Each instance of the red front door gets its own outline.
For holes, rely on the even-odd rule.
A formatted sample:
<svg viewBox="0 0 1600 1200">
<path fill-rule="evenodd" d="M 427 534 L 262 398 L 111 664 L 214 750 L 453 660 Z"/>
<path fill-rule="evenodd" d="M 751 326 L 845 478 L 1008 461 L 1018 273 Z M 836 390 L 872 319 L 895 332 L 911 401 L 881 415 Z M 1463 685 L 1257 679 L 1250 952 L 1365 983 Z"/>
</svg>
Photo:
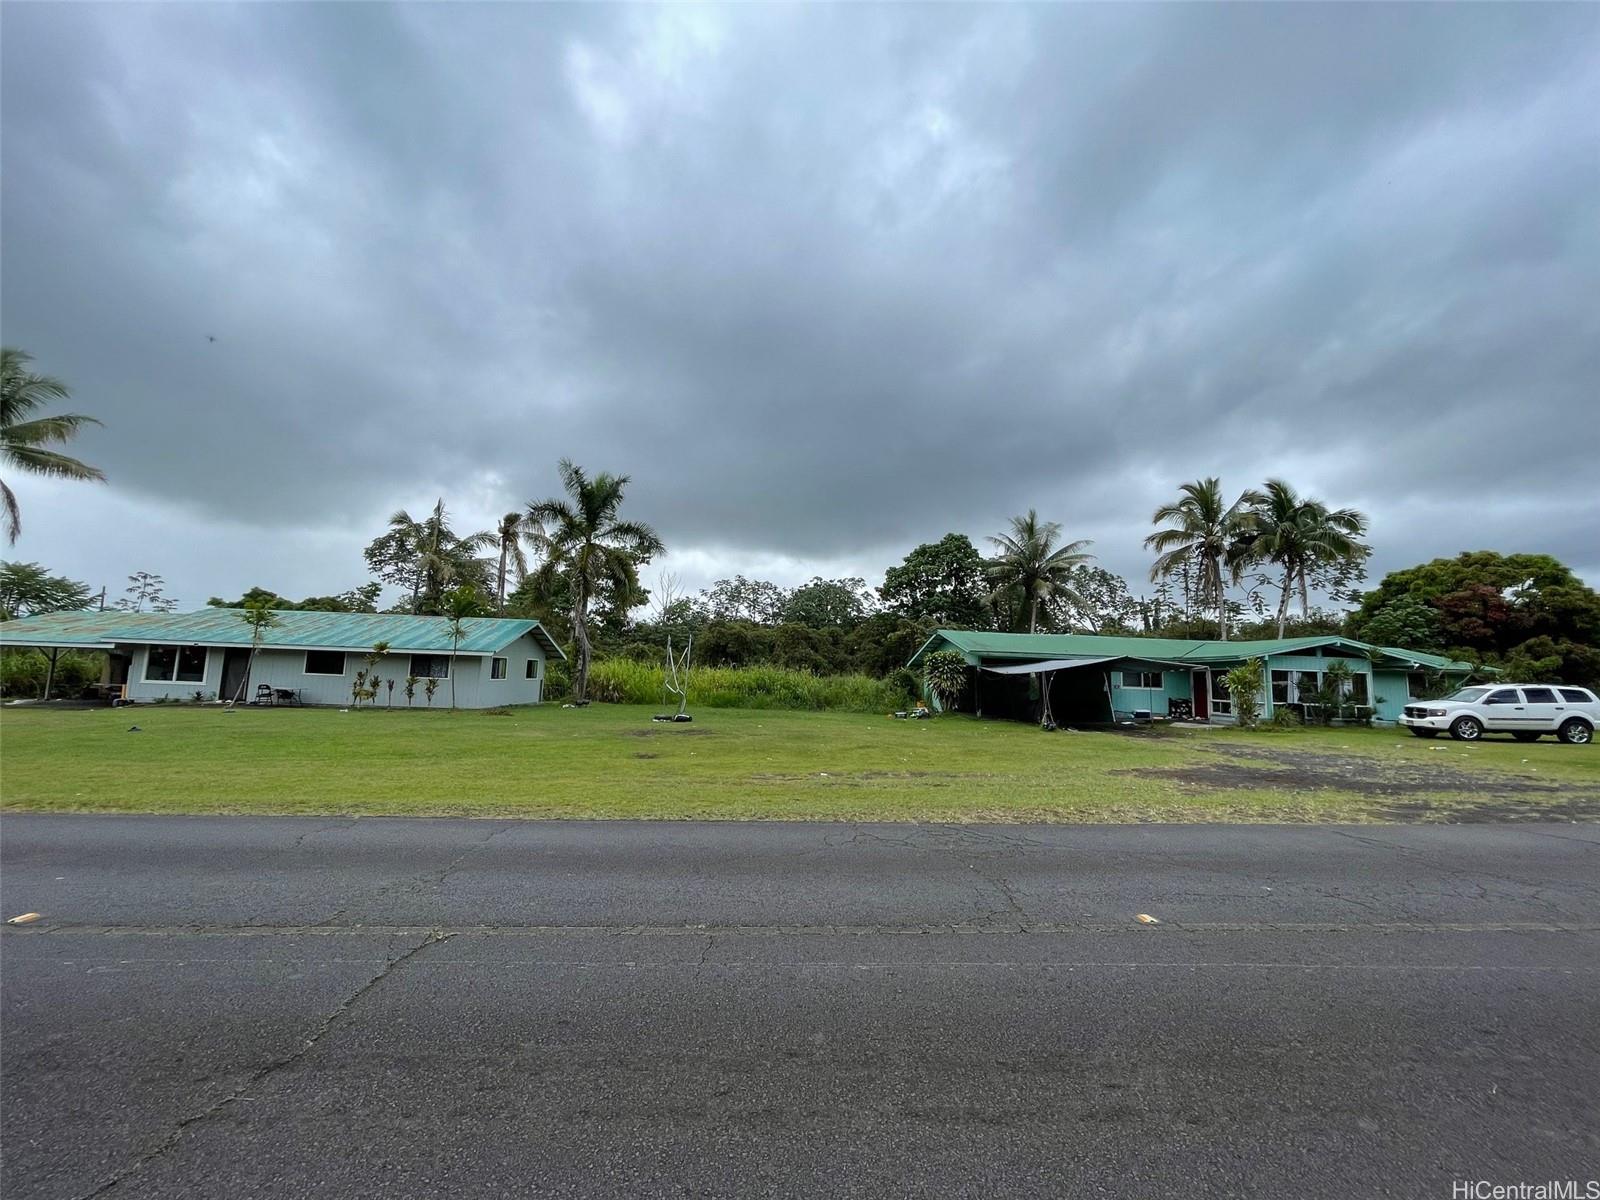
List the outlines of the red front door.
<svg viewBox="0 0 1600 1200">
<path fill-rule="evenodd" d="M 1192 692 L 1194 716 L 1196 720 L 1209 720 L 1209 692 L 1206 672 L 1197 671 L 1191 673 L 1192 683 Z"/>
</svg>

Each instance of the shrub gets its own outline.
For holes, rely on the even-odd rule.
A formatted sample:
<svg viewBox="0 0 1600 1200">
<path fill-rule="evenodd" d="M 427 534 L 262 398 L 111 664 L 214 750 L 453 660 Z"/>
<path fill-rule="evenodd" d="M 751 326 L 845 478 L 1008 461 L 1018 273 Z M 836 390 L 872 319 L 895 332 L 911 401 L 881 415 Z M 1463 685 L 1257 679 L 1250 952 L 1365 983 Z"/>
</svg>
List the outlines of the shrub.
<svg viewBox="0 0 1600 1200">
<path fill-rule="evenodd" d="M 570 676 L 567 664 L 561 661 L 547 661 L 545 669 L 545 678 L 541 694 L 544 700 L 558 699 L 566 695 L 570 688 Z"/>
<path fill-rule="evenodd" d="M 738 667 L 692 667 L 687 678 L 687 704 L 692 708 L 741 708 L 868 712 L 887 712 L 898 704 L 896 689 L 888 682 L 861 675 L 823 675 L 777 666 Z M 599 702 L 645 704 L 665 704 L 664 666 L 618 657 L 594 662 L 590 678 L 590 698 Z"/>
<path fill-rule="evenodd" d="M 0 652 L 0 695 L 12 697 L 42 697 L 48 667 L 46 654 L 38 649 L 7 648 Z M 66 651 L 59 655 L 52 684 L 52 696 L 56 698 L 74 698 L 81 694 L 84 688 L 101 680 L 105 656 L 99 653 Z"/>
<path fill-rule="evenodd" d="M 1286 705 L 1278 705 L 1274 710 L 1268 724 L 1271 728 L 1279 730 L 1286 730 L 1299 728 L 1304 724 L 1299 715 L 1291 708 Z"/>
<path fill-rule="evenodd" d="M 930 654 L 924 662 L 925 677 L 929 688 L 944 709 L 950 709 L 955 707 L 967 686 L 968 664 L 960 652 L 953 650 L 941 650 Z"/>
<path fill-rule="evenodd" d="M 1260 712 L 1264 675 L 1262 659 L 1251 659 L 1227 672 L 1224 678 L 1225 686 L 1232 703 L 1233 713 L 1238 725 L 1243 728 L 1252 728 L 1257 724 Z"/>
</svg>

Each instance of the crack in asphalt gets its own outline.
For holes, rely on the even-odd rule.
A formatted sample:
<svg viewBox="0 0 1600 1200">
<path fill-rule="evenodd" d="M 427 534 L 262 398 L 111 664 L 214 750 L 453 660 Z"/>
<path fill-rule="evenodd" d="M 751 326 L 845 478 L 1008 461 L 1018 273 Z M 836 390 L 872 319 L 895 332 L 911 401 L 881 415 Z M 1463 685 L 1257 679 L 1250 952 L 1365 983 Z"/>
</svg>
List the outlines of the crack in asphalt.
<svg viewBox="0 0 1600 1200">
<path fill-rule="evenodd" d="M 436 895 L 441 891 L 445 882 L 469 857 L 482 850 L 494 839 L 518 827 L 515 821 L 502 821 L 484 837 L 466 847 L 439 869 L 388 881 L 360 897 L 352 899 L 328 917 L 321 924 L 335 924 L 358 903 L 371 903 L 397 888 L 408 885 L 429 887 Z"/>
<path fill-rule="evenodd" d="M 239 1100 L 249 1091 L 277 1073 L 294 1065 L 307 1055 L 361 999 L 427 947 L 444 942 L 456 934 L 432 929 L 428 935 L 397 956 L 386 960 L 384 966 L 325 1017 L 299 1047 L 257 1069 L 224 1096 L 201 1111 L 180 1119 L 163 1141 L 113 1173 L 108 1179 L 76 1199 L 92 1200 L 111 1191 L 129 1177 L 173 1149 L 190 1127 L 209 1120 Z"/>
<path fill-rule="evenodd" d="M 1335 835 L 1371 847 L 1388 850 L 1445 873 L 1475 879 L 1483 876 L 1508 882 L 1536 891 L 1549 886 L 1544 882 L 1525 879 L 1477 866 L 1466 868 L 1450 865 L 1411 847 L 1381 840 L 1370 835 L 1364 836 L 1347 830 L 1331 829 Z M 1583 885 L 1574 881 L 1575 886 Z M 1593 887 L 1587 890 L 1597 890 Z"/>
</svg>

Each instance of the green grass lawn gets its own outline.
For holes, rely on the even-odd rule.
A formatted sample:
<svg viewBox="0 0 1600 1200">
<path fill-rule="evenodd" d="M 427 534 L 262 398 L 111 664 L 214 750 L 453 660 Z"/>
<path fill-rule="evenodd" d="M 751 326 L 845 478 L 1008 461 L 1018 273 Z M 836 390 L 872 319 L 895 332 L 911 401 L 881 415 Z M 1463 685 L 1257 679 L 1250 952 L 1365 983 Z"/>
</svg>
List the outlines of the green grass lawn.
<svg viewBox="0 0 1600 1200">
<path fill-rule="evenodd" d="M 1066 821 L 1284 821 L 1507 818 L 1600 819 L 1600 749 L 1542 743 L 1419 741 L 1396 729 L 1331 729 L 1268 733 L 1230 731 L 1045 734 L 1027 725 L 953 717 L 915 723 L 878 716 L 722 709 L 700 711 L 691 725 L 652 725 L 647 707 L 598 705 L 578 711 L 549 706 L 508 712 L 264 710 L 177 706 L 77 710 L 9 709 L 0 714 L 0 805 L 8 810 L 455 815 L 537 817 Z"/>
</svg>

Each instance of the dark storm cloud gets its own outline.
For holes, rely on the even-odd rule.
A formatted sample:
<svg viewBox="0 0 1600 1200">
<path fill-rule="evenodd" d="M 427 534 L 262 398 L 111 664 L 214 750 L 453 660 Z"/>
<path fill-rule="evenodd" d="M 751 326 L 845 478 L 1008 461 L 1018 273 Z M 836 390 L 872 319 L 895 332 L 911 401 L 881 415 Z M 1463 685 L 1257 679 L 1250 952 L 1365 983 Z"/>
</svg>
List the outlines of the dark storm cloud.
<svg viewBox="0 0 1600 1200">
<path fill-rule="evenodd" d="M 1600 577 L 1594 402 L 1599 373 L 1600 9 L 1573 6 L 909 7 L 11 6 L 4 9 L 5 340 L 27 346 L 108 424 L 83 445 L 129 499 L 210 531 L 237 521 L 277 541 L 302 529 L 357 551 L 383 510 L 444 492 L 477 517 L 551 490 L 557 456 L 634 473 L 634 509 L 710 572 L 766 561 L 873 565 L 951 527 L 981 534 L 1030 504 L 1096 541 L 1109 566 L 1141 574 L 1145 514 L 1182 479 L 1218 472 L 1235 488 L 1276 472 L 1373 514 L 1381 567 L 1478 546 L 1551 550 Z M 1492 499 L 1461 506 L 1469 480 L 1496 480 Z M 206 545 L 187 545 L 187 571 L 203 577 Z M 86 544 L 115 545 L 115 529 L 78 532 Z"/>
</svg>

